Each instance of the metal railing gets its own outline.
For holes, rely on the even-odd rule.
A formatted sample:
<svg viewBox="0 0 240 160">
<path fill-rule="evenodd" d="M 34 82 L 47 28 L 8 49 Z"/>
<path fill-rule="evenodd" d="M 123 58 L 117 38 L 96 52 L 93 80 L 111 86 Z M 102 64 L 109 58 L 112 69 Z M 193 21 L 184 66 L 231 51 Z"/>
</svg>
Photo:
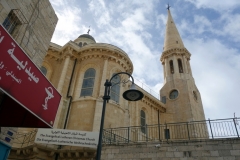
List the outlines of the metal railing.
<svg viewBox="0 0 240 160">
<path fill-rule="evenodd" d="M 227 119 L 223 119 L 198 121 L 175 123 L 168 123 L 157 125 L 134 126 L 128 127 L 112 128 L 108 129 L 104 129 L 103 136 L 103 143 L 108 144 L 131 143 L 145 142 L 156 141 L 167 141 L 190 140 L 201 140 L 208 139 L 231 138 L 240 138 L 240 118 L 231 118 Z M 15 138 L 14 137 L 13 147 L 19 148 L 23 148 L 34 144 L 35 134 L 36 136 L 37 129 L 27 133 L 18 132 Z"/>
<path fill-rule="evenodd" d="M 227 119 L 207 120 L 201 121 L 197 121 L 177 123 L 168 123 L 156 125 L 134 126 L 128 127 L 112 128 L 108 129 L 104 129 L 103 138 L 103 143 L 107 144 L 126 143 L 148 142 L 149 141 L 165 141 L 172 140 L 170 141 L 187 140 L 199 140 L 208 139 L 231 138 L 239 138 L 240 130 L 240 118 L 231 118 Z"/>
<path fill-rule="evenodd" d="M 136 81 L 134 81 L 136 85 L 140 87 L 142 89 L 149 93 L 149 94 L 153 96 L 159 100 L 160 100 L 160 96 L 159 93 L 155 92 L 151 87 L 146 84 L 145 84 L 137 79 L 134 80 Z"/>
</svg>

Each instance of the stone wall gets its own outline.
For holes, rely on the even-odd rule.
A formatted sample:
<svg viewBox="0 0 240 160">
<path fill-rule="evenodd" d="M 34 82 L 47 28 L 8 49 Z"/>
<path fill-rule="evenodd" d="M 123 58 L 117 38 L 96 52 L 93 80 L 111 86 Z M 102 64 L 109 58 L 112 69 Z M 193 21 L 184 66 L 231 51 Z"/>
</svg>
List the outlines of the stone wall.
<svg viewBox="0 0 240 160">
<path fill-rule="evenodd" d="M 57 23 L 58 19 L 49 1 L 50 0 L 18 0 L 20 1 L 12 0 L 0 0 L 0 23 L 3 24 L 4 20 L 8 17 L 9 13 L 14 10 L 14 21 L 17 21 L 17 25 L 11 34 L 15 40 L 28 55 L 38 67 L 41 67 L 43 59 L 47 52 L 48 47 Z"/>
<path fill-rule="evenodd" d="M 104 146 L 102 149 L 102 153 L 101 160 L 108 160 L 112 159 L 117 160 L 125 160 L 123 159 L 132 160 L 189 160 L 240 160 L 240 139 L 222 139 L 220 140 L 207 140 L 200 142 L 191 142 L 193 141 L 185 142 L 168 142 L 170 143 L 165 142 L 160 144 L 159 142 L 153 143 L 147 143 L 135 144 L 108 146 Z"/>
</svg>

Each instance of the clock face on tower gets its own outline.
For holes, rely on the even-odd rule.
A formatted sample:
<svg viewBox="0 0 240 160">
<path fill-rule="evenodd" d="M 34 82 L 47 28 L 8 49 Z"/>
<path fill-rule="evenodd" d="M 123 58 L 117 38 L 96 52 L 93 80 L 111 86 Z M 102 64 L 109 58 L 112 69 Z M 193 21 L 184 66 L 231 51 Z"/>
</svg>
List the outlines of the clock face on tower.
<svg viewBox="0 0 240 160">
<path fill-rule="evenodd" d="M 174 90 L 171 91 L 169 95 L 169 98 L 172 99 L 176 99 L 178 96 L 178 91 L 174 89 Z"/>
</svg>

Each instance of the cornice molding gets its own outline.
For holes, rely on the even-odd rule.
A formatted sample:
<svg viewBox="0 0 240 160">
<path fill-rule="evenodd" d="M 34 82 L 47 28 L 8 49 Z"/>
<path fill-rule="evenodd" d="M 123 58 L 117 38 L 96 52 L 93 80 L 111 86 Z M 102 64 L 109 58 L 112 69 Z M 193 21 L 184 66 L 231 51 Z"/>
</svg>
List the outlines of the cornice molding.
<svg viewBox="0 0 240 160">
<path fill-rule="evenodd" d="M 187 59 L 190 60 L 191 55 L 189 51 L 185 48 L 173 48 L 171 49 L 170 49 L 166 51 L 163 52 L 160 59 L 161 62 L 164 63 L 164 59 L 171 57 L 174 55 L 179 55 L 186 56 Z"/>
<path fill-rule="evenodd" d="M 142 100 L 141 101 L 147 105 L 154 108 L 154 109 L 158 110 L 162 113 L 165 113 L 166 111 L 166 109 L 165 104 L 164 104 L 160 101 L 157 99 L 156 100 L 152 98 L 151 99 L 152 95 L 151 97 L 145 94 L 144 95 L 144 96 Z"/>
<path fill-rule="evenodd" d="M 70 56 L 71 59 L 78 59 L 78 62 L 84 61 L 88 59 L 99 58 L 101 58 L 116 62 L 117 63 L 122 67 L 129 72 L 133 72 L 133 65 L 130 59 L 124 51 L 123 53 L 120 49 L 116 48 L 113 47 L 116 47 L 111 45 L 105 44 L 99 45 L 89 44 L 89 46 L 87 47 L 83 47 L 76 50 L 76 46 L 73 47 L 74 44 L 69 43 L 63 47 L 65 48 L 60 50 L 56 50 L 52 47 L 49 47 L 48 51 L 45 57 L 48 58 L 53 59 L 57 61 L 61 61 L 67 57 L 68 56 Z"/>
</svg>

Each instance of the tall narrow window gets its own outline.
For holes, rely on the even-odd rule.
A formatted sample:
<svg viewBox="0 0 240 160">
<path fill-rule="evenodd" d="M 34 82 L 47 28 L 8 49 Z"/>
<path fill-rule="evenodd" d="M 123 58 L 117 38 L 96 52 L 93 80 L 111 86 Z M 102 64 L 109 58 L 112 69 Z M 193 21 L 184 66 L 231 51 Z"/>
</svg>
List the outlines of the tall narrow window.
<svg viewBox="0 0 240 160">
<path fill-rule="evenodd" d="M 144 111 L 142 109 L 140 114 L 141 118 L 140 116 L 141 120 L 140 118 L 141 123 L 141 131 L 142 133 L 146 133 L 146 116 Z"/>
<path fill-rule="evenodd" d="M 118 103 L 119 101 L 120 87 L 120 82 L 121 80 L 119 75 L 115 76 L 112 80 L 111 95 L 111 99 L 116 102 Z"/>
<path fill-rule="evenodd" d="M 15 30 L 18 25 L 21 25 L 21 23 L 17 16 L 16 15 L 14 11 L 15 10 L 11 10 L 10 12 L 4 21 L 3 24 L 2 24 L 5 29 L 11 34 L 12 34 L 14 30 Z"/>
<path fill-rule="evenodd" d="M 165 105 L 166 103 L 166 96 L 162 96 L 161 103 L 162 101 Z"/>
<path fill-rule="evenodd" d="M 173 62 L 171 59 L 169 62 L 170 67 L 170 71 L 173 75 L 174 72 L 174 69 Z"/>
<path fill-rule="evenodd" d="M 82 86 L 81 92 L 80 96 L 92 96 L 94 84 L 95 76 L 95 71 L 96 73 L 95 69 L 91 68 L 89 69 L 85 72 L 83 81 Z"/>
<path fill-rule="evenodd" d="M 46 76 L 47 74 L 47 69 L 46 68 L 42 66 L 40 69 L 42 73 Z"/>
<path fill-rule="evenodd" d="M 179 73 L 183 73 L 183 70 L 182 63 L 181 59 L 178 59 L 178 63 Z"/>
</svg>

